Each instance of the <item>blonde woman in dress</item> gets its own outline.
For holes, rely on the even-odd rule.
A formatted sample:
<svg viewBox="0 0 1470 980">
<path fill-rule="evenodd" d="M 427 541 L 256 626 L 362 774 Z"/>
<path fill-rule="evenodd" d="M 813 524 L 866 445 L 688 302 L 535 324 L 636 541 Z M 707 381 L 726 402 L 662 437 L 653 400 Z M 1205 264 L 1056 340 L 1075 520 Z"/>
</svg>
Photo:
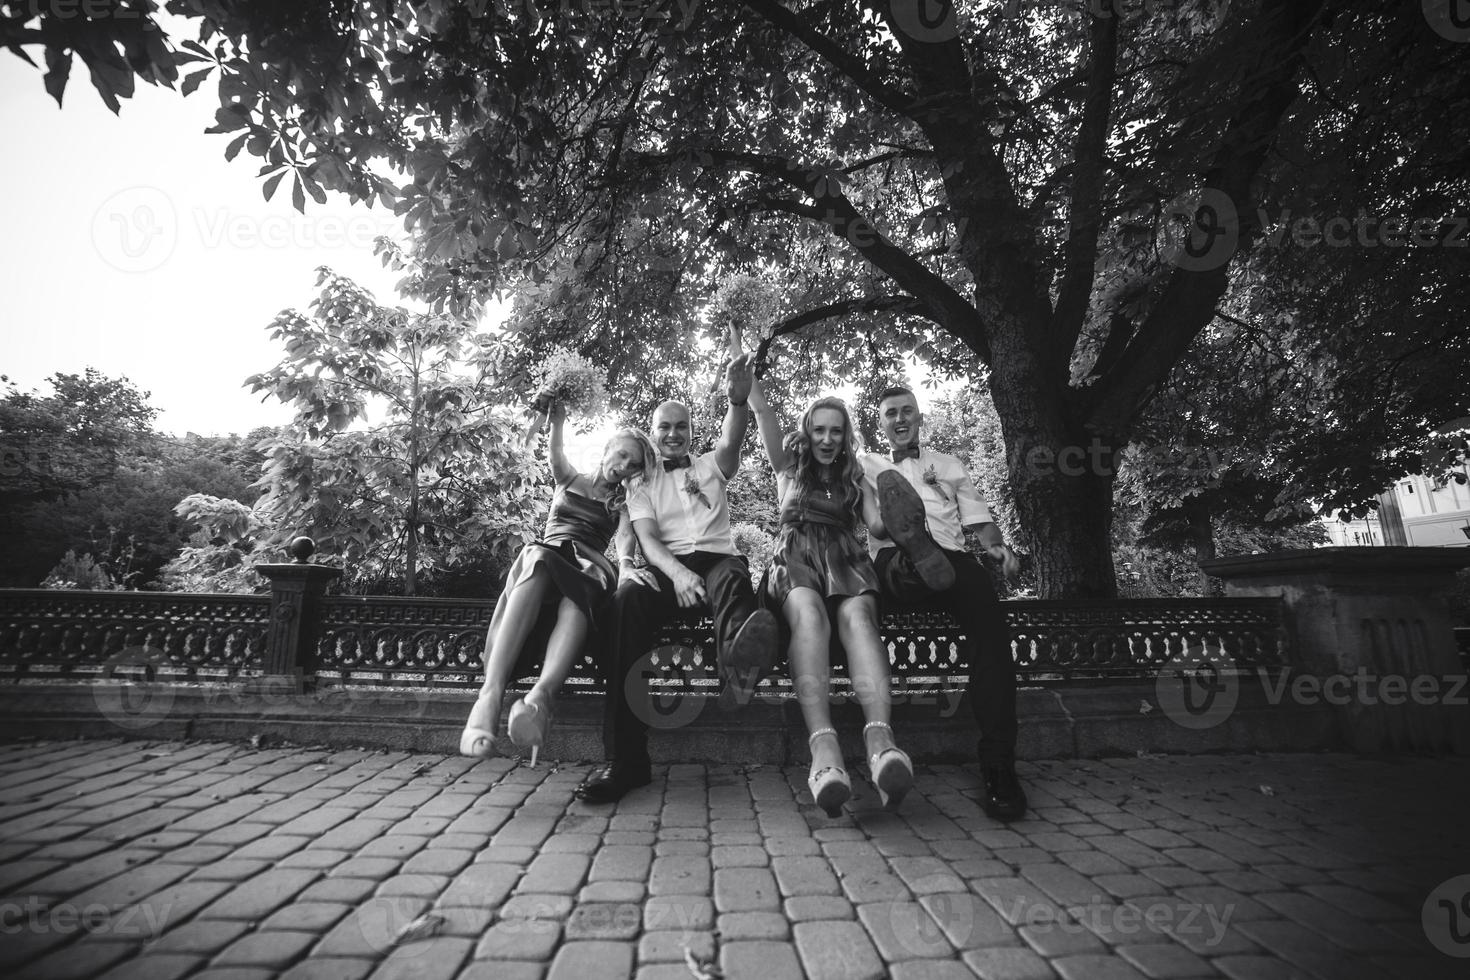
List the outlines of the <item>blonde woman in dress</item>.
<svg viewBox="0 0 1470 980">
<path fill-rule="evenodd" d="M 808 786 L 816 803 L 830 816 L 837 816 L 852 792 L 830 713 L 831 641 L 834 630 L 846 654 L 852 686 L 866 719 L 863 734 L 872 779 L 884 807 L 894 810 L 914 783 L 913 767 L 908 755 L 895 746 L 890 720 L 890 678 L 888 654 L 879 637 L 877 608 L 878 580 L 872 562 L 855 534 L 859 519 L 878 534 L 884 532 L 876 501 L 862 491 L 863 468 L 858 460 L 857 438 L 847 406 L 838 398 L 819 398 L 805 409 L 795 431 L 785 436 L 757 381 L 750 396 L 764 447 L 777 478 L 781 525 L 761 599 L 778 609 L 790 633 L 788 658 L 813 757 Z"/>
<path fill-rule="evenodd" d="M 626 509 L 627 489 L 642 480 L 658 458 L 647 435 L 635 428 L 619 429 L 607 442 L 595 473 L 582 474 L 569 464 L 563 449 L 564 406 L 554 400 L 546 413 L 533 426 L 550 421 L 549 456 L 555 487 L 545 532 L 540 539 L 523 548 L 509 572 L 489 627 L 484 655 L 485 679 L 461 736 L 460 753 L 485 759 L 495 755 L 495 735 L 504 692 L 532 638 L 545 640 L 539 675 L 531 690 L 512 705 L 507 718 L 507 735 L 518 749 L 529 750 L 533 767 L 552 720 L 554 696 L 574 665 L 617 582 L 617 573 L 604 552 L 616 534 L 619 556 L 632 557 L 635 544 Z"/>
</svg>

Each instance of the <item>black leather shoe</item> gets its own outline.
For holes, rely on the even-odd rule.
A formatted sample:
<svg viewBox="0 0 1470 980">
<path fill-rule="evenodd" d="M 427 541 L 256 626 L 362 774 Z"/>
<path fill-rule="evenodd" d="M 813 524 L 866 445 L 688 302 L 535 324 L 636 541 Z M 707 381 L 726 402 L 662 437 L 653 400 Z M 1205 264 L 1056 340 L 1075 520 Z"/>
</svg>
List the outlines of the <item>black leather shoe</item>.
<svg viewBox="0 0 1470 980">
<path fill-rule="evenodd" d="M 652 778 L 649 766 L 623 766 L 613 763 L 591 773 L 575 791 L 575 798 L 590 804 L 606 804 L 615 802 L 634 789 L 651 784 Z"/>
<path fill-rule="evenodd" d="M 1009 821 L 1021 818 L 1027 811 L 1027 799 L 1019 783 L 1013 764 L 1009 763 L 981 764 L 981 776 L 983 796 L 983 808 L 987 815 L 996 820 Z"/>
<path fill-rule="evenodd" d="M 778 628 L 774 615 L 769 610 L 761 609 L 752 613 L 741 626 L 722 655 L 721 674 L 726 682 L 717 701 L 719 708 L 728 712 L 748 704 L 762 678 L 770 674 L 775 664 Z"/>
</svg>

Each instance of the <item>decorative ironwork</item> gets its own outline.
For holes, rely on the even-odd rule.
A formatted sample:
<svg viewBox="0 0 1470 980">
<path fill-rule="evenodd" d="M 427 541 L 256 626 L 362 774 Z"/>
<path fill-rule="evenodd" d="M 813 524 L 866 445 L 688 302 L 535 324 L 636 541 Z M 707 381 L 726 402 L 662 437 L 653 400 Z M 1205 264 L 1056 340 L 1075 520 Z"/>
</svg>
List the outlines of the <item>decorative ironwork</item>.
<svg viewBox="0 0 1470 980">
<path fill-rule="evenodd" d="M 66 677 L 146 670 L 164 678 L 192 679 L 204 675 L 229 677 L 260 666 L 269 622 L 269 596 L 209 594 L 4 589 L 0 591 L 0 670 L 13 676 Z"/>
<path fill-rule="evenodd" d="M 432 599 L 362 596 L 331 596 L 322 598 L 320 639 L 317 649 L 317 671 L 324 679 L 334 677 L 344 682 L 429 683 L 438 686 L 479 686 L 481 675 L 482 652 L 495 605 L 494 600 Z"/>
<path fill-rule="evenodd" d="M 158 669 L 163 676 L 232 675 L 259 668 L 270 624 L 270 597 L 252 596 L 0 589 L 0 669 L 14 676 L 92 676 L 131 659 Z M 1243 669 L 1284 666 L 1289 652 L 1281 599 L 1219 598 L 1215 599 L 1054 601 L 1024 600 L 1002 602 L 1019 677 L 1028 683 L 1153 676 L 1163 668 L 1225 663 Z M 323 597 L 314 667 L 325 682 L 472 688 L 480 683 L 482 650 L 494 609 L 494 601 L 341 596 Z M 881 625 L 898 691 L 963 687 L 970 671 L 967 639 L 944 613 L 918 610 L 886 614 Z M 709 691 L 718 687 L 712 626 L 706 617 L 677 619 L 661 632 L 650 658 L 655 683 Z M 592 657 L 584 657 L 567 683 L 575 689 L 601 690 Z M 834 683 L 845 684 L 845 671 L 834 669 Z M 788 686 L 779 674 L 771 683 Z"/>
</svg>

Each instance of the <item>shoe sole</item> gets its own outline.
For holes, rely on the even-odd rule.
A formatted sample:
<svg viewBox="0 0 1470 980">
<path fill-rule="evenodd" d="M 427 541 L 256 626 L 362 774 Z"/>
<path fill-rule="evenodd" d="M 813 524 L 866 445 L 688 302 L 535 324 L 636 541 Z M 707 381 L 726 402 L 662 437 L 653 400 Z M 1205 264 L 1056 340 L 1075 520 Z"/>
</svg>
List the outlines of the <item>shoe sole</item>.
<svg viewBox="0 0 1470 980">
<path fill-rule="evenodd" d="M 843 804 L 851 798 L 851 788 L 849 784 L 838 781 L 834 781 L 824 786 L 820 794 L 813 799 L 816 805 L 824 811 L 828 817 L 833 818 L 841 816 Z"/>
<path fill-rule="evenodd" d="M 770 672 L 775 663 L 775 649 L 779 634 L 775 617 L 770 611 L 762 609 L 751 614 L 740 628 L 726 651 L 722 671 L 726 676 L 726 683 L 717 700 L 718 707 L 723 711 L 732 711 L 749 703 L 763 675 Z"/>
<path fill-rule="evenodd" d="M 923 501 L 905 476 L 893 469 L 880 473 L 876 480 L 880 511 L 887 534 L 909 559 L 926 587 L 937 592 L 947 591 L 955 582 L 955 573 L 946 556 L 928 533 Z"/>
<path fill-rule="evenodd" d="M 875 776 L 875 783 L 880 793 L 880 800 L 885 810 L 896 811 L 916 781 L 911 768 L 898 758 L 894 757 L 881 766 Z"/>
</svg>

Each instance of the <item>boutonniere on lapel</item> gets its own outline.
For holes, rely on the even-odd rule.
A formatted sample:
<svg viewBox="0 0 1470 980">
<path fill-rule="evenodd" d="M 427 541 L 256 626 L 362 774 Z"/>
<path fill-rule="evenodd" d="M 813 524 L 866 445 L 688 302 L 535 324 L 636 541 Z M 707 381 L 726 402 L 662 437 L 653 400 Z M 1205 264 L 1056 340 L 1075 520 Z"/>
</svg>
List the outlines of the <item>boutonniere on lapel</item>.
<svg viewBox="0 0 1470 980">
<path fill-rule="evenodd" d="M 949 496 L 939 478 L 936 472 L 934 464 L 930 464 L 923 474 L 923 481 L 928 485 L 932 486 L 937 489 L 946 501 L 950 500 Z"/>
<path fill-rule="evenodd" d="M 698 481 L 694 477 L 693 472 L 686 472 L 684 485 L 683 488 L 686 493 L 690 494 L 692 498 L 696 498 L 706 506 L 706 508 L 712 509 L 712 505 L 707 497 L 703 492 Z"/>
</svg>

